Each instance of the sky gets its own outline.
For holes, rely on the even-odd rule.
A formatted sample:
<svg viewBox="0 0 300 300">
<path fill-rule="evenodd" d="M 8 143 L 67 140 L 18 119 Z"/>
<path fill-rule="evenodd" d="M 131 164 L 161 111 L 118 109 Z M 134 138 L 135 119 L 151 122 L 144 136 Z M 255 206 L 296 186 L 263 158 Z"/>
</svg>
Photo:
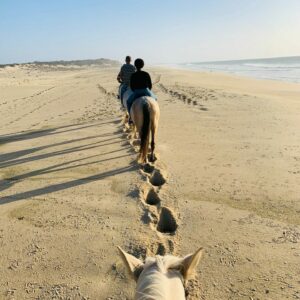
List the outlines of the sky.
<svg viewBox="0 0 300 300">
<path fill-rule="evenodd" d="M 126 0 L 14 0 L 0 0 L 0 64 L 36 61 L 107 58 L 123 61 L 126 55 L 130 55 L 134 58 L 140 57 L 150 64 L 161 63 L 175 63 L 290 56 L 300 56 L 300 0 Z"/>
</svg>

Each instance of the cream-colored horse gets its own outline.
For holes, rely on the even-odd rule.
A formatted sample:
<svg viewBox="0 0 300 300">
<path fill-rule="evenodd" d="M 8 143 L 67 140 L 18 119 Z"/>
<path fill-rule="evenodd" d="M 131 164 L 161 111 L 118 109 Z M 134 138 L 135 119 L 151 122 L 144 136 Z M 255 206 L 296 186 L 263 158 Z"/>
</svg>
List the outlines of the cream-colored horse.
<svg viewBox="0 0 300 300">
<path fill-rule="evenodd" d="M 157 101 L 151 97 L 144 96 L 136 99 L 133 103 L 130 111 L 130 115 L 133 122 L 135 126 L 135 129 L 138 133 L 141 140 L 140 148 L 139 161 L 142 163 L 147 163 L 148 159 L 148 151 L 150 139 L 151 134 L 151 149 L 150 160 L 153 161 L 155 160 L 155 156 L 154 152 L 155 148 L 155 138 L 157 130 L 160 113 L 159 107 Z M 123 105 L 127 110 L 127 100 L 132 92 L 130 89 L 127 89 L 122 97 Z"/>
<path fill-rule="evenodd" d="M 184 286 L 186 281 L 193 276 L 200 261 L 202 254 L 202 248 L 198 249 L 195 253 L 182 258 L 175 257 L 170 255 L 164 256 L 157 256 L 154 258 L 147 258 L 145 263 L 127 253 L 119 247 L 118 247 L 122 259 L 130 273 L 137 282 L 137 285 L 135 295 L 135 300 L 182 300 L 186 299 Z"/>
</svg>

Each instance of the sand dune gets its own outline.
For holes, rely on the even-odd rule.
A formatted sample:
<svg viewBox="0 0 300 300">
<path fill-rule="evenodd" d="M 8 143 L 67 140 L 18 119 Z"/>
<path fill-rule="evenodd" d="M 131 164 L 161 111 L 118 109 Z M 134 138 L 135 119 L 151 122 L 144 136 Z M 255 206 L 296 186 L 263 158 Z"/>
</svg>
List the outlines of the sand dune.
<svg viewBox="0 0 300 300">
<path fill-rule="evenodd" d="M 38 66 L 17 66 L 0 69 L 0 215 L 0 265 L 0 299 L 132 299 L 134 286 L 118 256 L 116 246 L 120 245 L 129 252 L 141 258 L 150 255 L 170 253 L 181 255 L 191 253 L 200 246 L 204 247 L 205 255 L 199 267 L 198 277 L 189 283 L 190 299 L 296 299 L 300 297 L 299 281 L 300 203 L 300 155 L 299 113 L 300 85 L 268 81 L 261 81 L 218 74 L 201 73 L 154 68 L 150 69 L 161 110 L 161 116 L 157 144 L 159 161 L 141 169 L 135 160 L 138 142 L 121 122 L 123 112 L 116 97 L 116 68 L 50 68 L 46 70 Z"/>
</svg>

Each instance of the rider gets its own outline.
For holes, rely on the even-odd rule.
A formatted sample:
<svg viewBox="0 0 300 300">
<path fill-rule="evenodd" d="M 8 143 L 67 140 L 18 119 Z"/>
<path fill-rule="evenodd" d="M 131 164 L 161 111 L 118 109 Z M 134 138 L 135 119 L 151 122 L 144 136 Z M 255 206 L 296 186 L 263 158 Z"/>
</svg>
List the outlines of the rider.
<svg viewBox="0 0 300 300">
<path fill-rule="evenodd" d="M 130 56 L 126 56 L 125 61 L 127 63 L 123 64 L 117 77 L 118 82 L 121 84 L 120 87 L 120 95 L 121 101 L 122 103 L 122 98 L 124 93 L 129 86 L 130 84 L 130 80 L 131 76 L 136 70 L 136 69 L 131 63 L 131 58 Z"/>
<path fill-rule="evenodd" d="M 150 75 L 146 72 L 141 70 L 144 66 L 144 61 L 139 58 L 135 60 L 134 64 L 137 70 L 134 74 L 132 74 L 130 81 L 130 87 L 133 92 L 129 97 L 127 101 L 127 105 L 129 116 L 130 114 L 130 110 L 133 103 L 135 99 L 136 99 L 143 96 L 149 96 L 157 100 L 157 98 L 151 90 L 152 88 L 152 83 Z"/>
</svg>

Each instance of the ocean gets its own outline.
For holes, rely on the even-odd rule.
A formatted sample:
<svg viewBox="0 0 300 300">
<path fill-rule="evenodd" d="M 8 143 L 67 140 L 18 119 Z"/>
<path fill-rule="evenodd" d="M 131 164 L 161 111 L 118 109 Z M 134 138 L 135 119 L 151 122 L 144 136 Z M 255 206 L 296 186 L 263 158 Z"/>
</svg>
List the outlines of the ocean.
<svg viewBox="0 0 300 300">
<path fill-rule="evenodd" d="M 189 69 L 193 70 L 206 71 L 212 71 L 223 72 L 261 79 L 265 79 L 276 80 L 300 83 L 300 56 L 294 56 L 292 57 L 282 57 L 276 58 L 256 59 L 238 60 L 226 61 L 202 62 L 187 63 L 183 64 L 178 64 L 177 67 Z"/>
</svg>

